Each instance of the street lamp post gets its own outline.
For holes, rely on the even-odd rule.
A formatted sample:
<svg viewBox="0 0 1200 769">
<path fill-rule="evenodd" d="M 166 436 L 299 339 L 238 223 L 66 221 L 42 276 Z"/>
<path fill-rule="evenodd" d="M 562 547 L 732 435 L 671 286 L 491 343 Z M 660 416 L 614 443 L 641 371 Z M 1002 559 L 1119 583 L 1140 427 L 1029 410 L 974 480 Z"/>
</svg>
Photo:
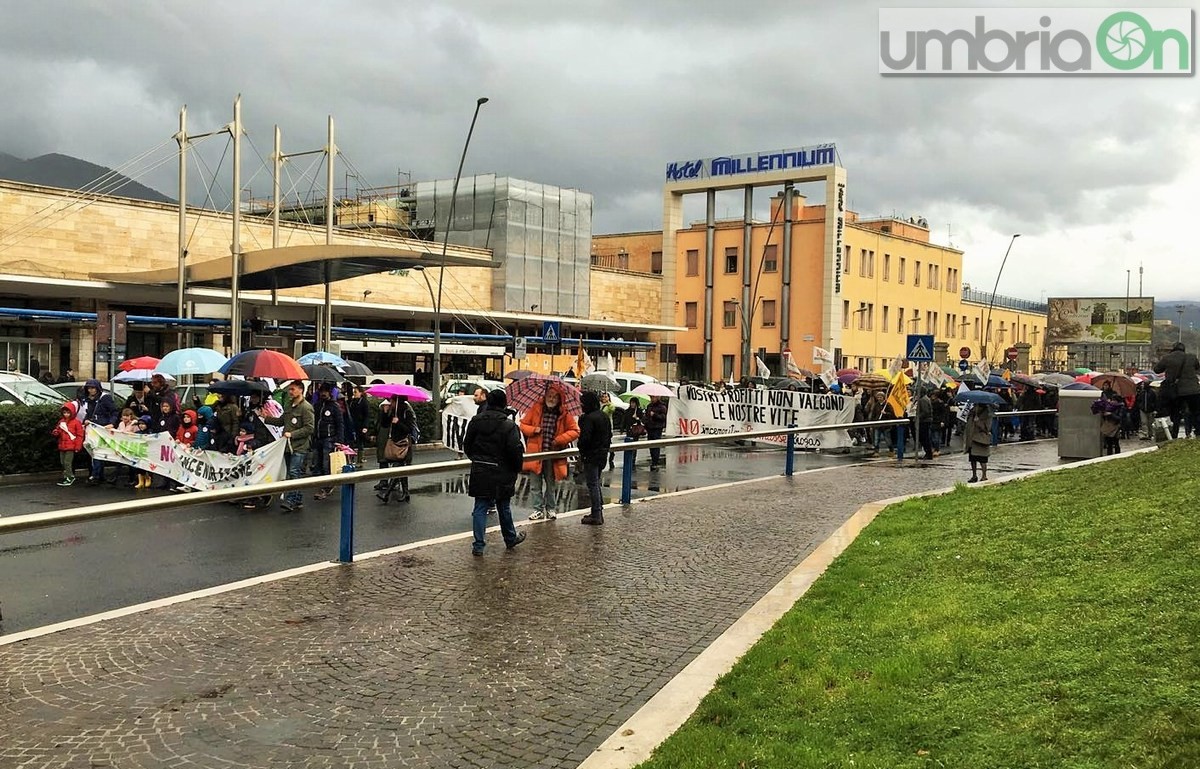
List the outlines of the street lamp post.
<svg viewBox="0 0 1200 769">
<path fill-rule="evenodd" d="M 1178 328 L 1179 326 L 1178 340 L 1181 344 L 1183 333 L 1182 320 L 1185 309 L 1183 305 L 1177 305 L 1175 309 L 1179 317 Z"/>
<path fill-rule="evenodd" d="M 444 280 L 444 272 L 447 255 L 449 233 L 453 224 L 458 188 L 469 145 L 481 106 L 489 101 L 487 97 L 479 97 L 473 115 L 460 158 L 460 162 L 455 176 L 438 269 L 438 282 L 436 296 L 434 303 L 434 324 L 433 357 L 431 369 L 431 398 L 435 414 L 440 407 L 441 347 L 441 334 L 440 330 L 442 295 Z M 435 437 L 441 439 L 441 419 L 435 419 Z"/>
<path fill-rule="evenodd" d="M 990 363 L 988 356 L 988 347 L 991 316 L 1000 279 L 1008 257 L 1016 238 L 1020 237 L 1020 232 L 1012 235 L 997 275 L 993 290 L 989 299 L 986 319 L 983 331 L 981 335 L 981 359 Z"/>
</svg>

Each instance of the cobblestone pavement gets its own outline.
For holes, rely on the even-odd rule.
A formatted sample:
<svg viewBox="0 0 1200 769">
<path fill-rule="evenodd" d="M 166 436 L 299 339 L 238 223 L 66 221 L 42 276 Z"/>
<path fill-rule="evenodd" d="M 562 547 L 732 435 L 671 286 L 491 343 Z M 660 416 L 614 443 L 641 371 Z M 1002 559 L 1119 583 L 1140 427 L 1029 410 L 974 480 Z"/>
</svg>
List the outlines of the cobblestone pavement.
<svg viewBox="0 0 1200 769">
<path fill-rule="evenodd" d="M 437 544 L 179 604 L 0 647 L 0 766 L 7 767 L 424 767 L 573 767 L 857 509 L 869 501 L 951 485 L 966 477 L 964 456 L 955 454 L 917 468 L 886 461 L 647 501 L 625 510 L 609 509 L 604 527 L 580 526 L 576 517 L 530 526 L 527 542 L 507 553 L 495 532 L 485 558 L 472 558 L 468 539 Z M 995 474 L 1059 464 L 1053 442 L 1003 446 L 992 454 Z"/>
</svg>

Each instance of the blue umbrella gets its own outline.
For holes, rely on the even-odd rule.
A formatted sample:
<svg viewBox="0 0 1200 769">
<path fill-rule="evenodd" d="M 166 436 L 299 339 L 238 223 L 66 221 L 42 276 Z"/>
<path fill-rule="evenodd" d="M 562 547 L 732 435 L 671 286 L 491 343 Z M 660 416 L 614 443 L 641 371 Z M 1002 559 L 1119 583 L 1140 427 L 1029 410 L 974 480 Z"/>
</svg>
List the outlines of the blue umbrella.
<svg viewBox="0 0 1200 769">
<path fill-rule="evenodd" d="M 303 366 L 311 365 L 330 364 L 340 368 L 345 367 L 347 362 L 339 356 L 325 351 L 317 351 L 306 354 L 296 361 Z"/>
<path fill-rule="evenodd" d="M 208 348 L 192 347 L 173 351 L 164 356 L 154 370 L 161 372 L 174 375 L 184 375 L 207 374 L 216 371 L 227 362 L 227 358 L 217 351 Z"/>
<path fill-rule="evenodd" d="M 981 390 L 971 390 L 964 392 L 959 392 L 955 399 L 956 403 L 965 403 L 976 404 L 980 403 L 993 406 L 998 406 L 1006 403 L 1000 396 L 992 392 Z"/>
<path fill-rule="evenodd" d="M 1062 390 L 1082 390 L 1099 391 L 1099 388 L 1089 384 L 1081 382 L 1074 382 L 1059 388 Z"/>
</svg>

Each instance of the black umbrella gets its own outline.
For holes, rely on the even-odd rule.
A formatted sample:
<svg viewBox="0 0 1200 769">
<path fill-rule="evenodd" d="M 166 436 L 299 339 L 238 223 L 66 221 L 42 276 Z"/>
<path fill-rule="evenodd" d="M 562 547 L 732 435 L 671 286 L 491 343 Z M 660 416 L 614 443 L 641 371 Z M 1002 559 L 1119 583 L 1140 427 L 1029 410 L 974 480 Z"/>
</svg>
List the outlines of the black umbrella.
<svg viewBox="0 0 1200 769">
<path fill-rule="evenodd" d="M 254 393 L 270 394 L 270 390 L 266 384 L 260 381 L 240 380 L 224 380 L 210 383 L 208 391 L 220 394 L 229 394 L 237 396 L 248 396 Z"/>
<path fill-rule="evenodd" d="M 620 387 L 616 381 L 606 374 L 596 373 L 586 375 L 580 380 L 579 385 L 582 390 L 587 390 L 599 392 L 607 392 L 614 393 L 619 392 Z"/>
<path fill-rule="evenodd" d="M 315 382 L 325 382 L 340 383 L 343 378 L 333 366 L 319 365 L 306 365 L 302 367 L 306 374 L 308 379 Z"/>
<path fill-rule="evenodd" d="M 348 376 L 355 376 L 364 377 L 373 376 L 374 372 L 362 362 L 350 360 L 347 360 L 343 369 L 343 373 Z"/>
</svg>

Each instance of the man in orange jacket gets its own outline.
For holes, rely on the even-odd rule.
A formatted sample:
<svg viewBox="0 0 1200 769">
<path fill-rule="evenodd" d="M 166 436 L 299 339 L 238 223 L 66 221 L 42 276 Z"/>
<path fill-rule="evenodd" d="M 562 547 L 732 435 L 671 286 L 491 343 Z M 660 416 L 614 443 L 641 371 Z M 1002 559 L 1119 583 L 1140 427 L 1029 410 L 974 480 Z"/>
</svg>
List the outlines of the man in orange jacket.
<svg viewBox="0 0 1200 769">
<path fill-rule="evenodd" d="M 557 385 L 549 385 L 542 401 L 525 413 L 519 425 L 526 442 L 526 454 L 564 449 L 579 437 L 578 421 L 562 406 L 561 393 Z M 530 459 L 523 464 L 523 471 L 534 474 L 531 480 L 534 510 L 529 520 L 556 519 L 558 483 L 568 477 L 568 463 L 565 457 L 548 461 Z"/>
</svg>

